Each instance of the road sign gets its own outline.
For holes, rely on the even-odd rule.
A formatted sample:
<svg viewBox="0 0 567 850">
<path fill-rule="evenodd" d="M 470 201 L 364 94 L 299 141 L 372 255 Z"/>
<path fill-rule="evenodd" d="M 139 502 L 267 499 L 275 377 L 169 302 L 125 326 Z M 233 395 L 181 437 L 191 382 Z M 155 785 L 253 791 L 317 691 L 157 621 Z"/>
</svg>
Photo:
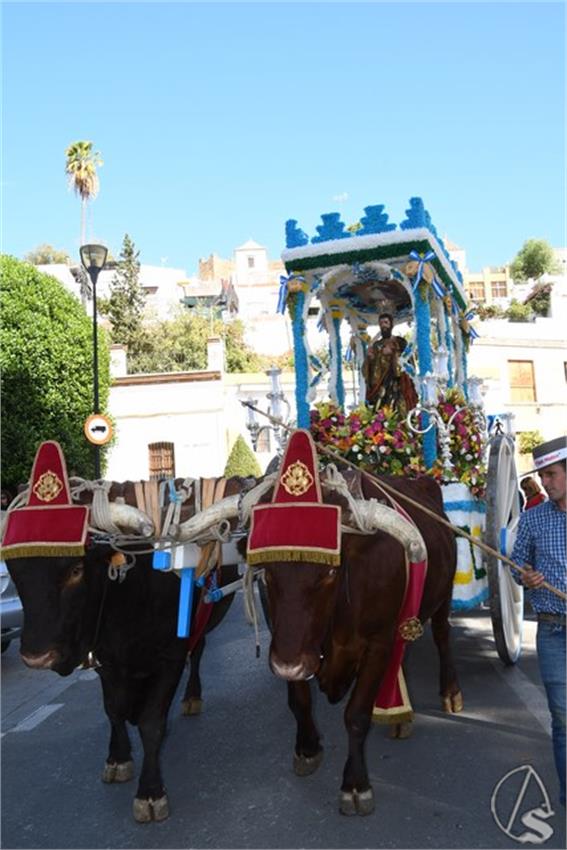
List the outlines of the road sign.
<svg viewBox="0 0 567 850">
<path fill-rule="evenodd" d="M 87 439 L 92 443 L 99 446 L 104 445 L 111 440 L 113 433 L 112 425 L 110 420 L 107 416 L 100 414 L 93 414 L 88 417 L 84 424 L 84 432 Z"/>
</svg>

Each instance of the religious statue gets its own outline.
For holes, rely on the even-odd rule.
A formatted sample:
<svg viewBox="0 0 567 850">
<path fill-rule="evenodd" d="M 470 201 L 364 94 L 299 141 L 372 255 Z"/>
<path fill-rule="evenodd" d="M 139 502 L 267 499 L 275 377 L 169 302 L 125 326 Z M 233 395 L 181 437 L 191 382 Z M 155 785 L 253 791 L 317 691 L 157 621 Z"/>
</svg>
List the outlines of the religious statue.
<svg viewBox="0 0 567 850">
<path fill-rule="evenodd" d="M 366 403 L 375 409 L 386 406 L 390 406 L 404 416 L 417 404 L 418 398 L 413 382 L 409 374 L 402 370 L 400 363 L 400 356 L 404 351 L 407 344 L 403 337 L 392 335 L 393 317 L 390 313 L 382 312 L 379 317 L 380 337 L 371 342 L 362 370 L 366 385 Z"/>
</svg>

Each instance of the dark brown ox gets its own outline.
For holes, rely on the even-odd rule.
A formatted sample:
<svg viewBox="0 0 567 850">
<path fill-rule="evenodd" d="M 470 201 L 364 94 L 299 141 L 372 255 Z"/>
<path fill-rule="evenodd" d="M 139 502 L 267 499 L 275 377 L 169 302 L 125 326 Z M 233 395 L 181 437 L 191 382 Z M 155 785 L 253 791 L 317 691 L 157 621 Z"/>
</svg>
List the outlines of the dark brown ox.
<svg viewBox="0 0 567 850">
<path fill-rule="evenodd" d="M 331 703 L 339 702 L 351 689 L 344 715 L 348 736 L 348 757 L 344 768 L 339 807 L 342 814 L 369 814 L 375 807 L 364 754 L 364 743 L 370 727 L 374 702 L 394 643 L 398 617 L 405 590 L 405 555 L 401 544 L 387 533 L 379 532 L 372 535 L 343 534 L 340 565 L 337 569 L 312 563 L 268 563 L 259 565 L 265 570 L 271 627 L 270 667 L 274 673 L 288 681 L 288 703 L 297 723 L 294 769 L 299 776 L 315 772 L 321 761 L 323 752 L 319 732 L 313 720 L 309 679 L 315 677 Z M 420 530 L 427 548 L 429 565 L 419 617 L 423 623 L 430 620 L 440 659 L 440 691 L 445 711 L 458 711 L 463 705 L 449 643 L 450 624 L 448 620 L 456 562 L 456 543 L 452 532 L 422 512 L 399 500 Z M 432 479 L 405 480 L 387 477 L 382 480 L 444 517 L 441 490 Z M 362 478 L 362 493 L 365 499 L 384 497 L 375 485 Z"/>
<path fill-rule="evenodd" d="M 25 620 L 21 641 L 21 655 L 27 665 L 36 669 L 48 669 L 66 677 L 93 652 L 101 665 L 97 670 L 101 681 L 104 705 L 111 729 L 108 753 L 102 776 L 104 782 L 123 782 L 134 777 L 134 769 L 127 723 L 138 727 L 143 747 L 143 762 L 133 807 L 136 821 L 164 820 L 170 812 L 160 766 L 160 752 L 170 706 L 184 668 L 190 641 L 176 635 L 180 581 L 173 573 L 161 574 L 152 568 L 152 553 L 141 554 L 140 549 L 148 549 L 148 543 L 127 547 L 137 559 L 122 581 L 110 581 L 108 567 L 113 551 L 107 543 L 91 542 L 83 557 L 35 557 L 8 559 L 7 565 L 22 600 Z M 205 639 L 203 634 L 191 656 L 191 674 L 185 695 L 186 713 L 195 713 L 195 706 L 200 707 L 201 688 L 198 669 Z M 206 630 L 214 628 L 227 612 L 233 597 L 229 596 L 214 605 Z M 135 505 L 131 483 L 113 485 L 109 498 L 122 497 L 126 505 Z M 233 581 L 237 575 L 237 566 L 223 567 L 222 585 Z M 230 479 L 227 492 L 238 493 L 242 487 L 242 479 Z M 182 514 L 181 521 L 194 514 L 194 503 L 189 499 Z M 83 493 L 83 501 L 90 502 L 91 494 Z"/>
</svg>

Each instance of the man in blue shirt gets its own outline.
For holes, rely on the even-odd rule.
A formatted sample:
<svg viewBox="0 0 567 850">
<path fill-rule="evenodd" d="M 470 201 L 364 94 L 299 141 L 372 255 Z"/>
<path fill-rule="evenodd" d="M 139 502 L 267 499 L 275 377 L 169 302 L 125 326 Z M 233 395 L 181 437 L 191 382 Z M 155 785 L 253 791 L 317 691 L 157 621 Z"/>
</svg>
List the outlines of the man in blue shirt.
<svg viewBox="0 0 567 850">
<path fill-rule="evenodd" d="M 540 674 L 545 687 L 552 721 L 552 732 L 554 756 L 560 784 L 560 800 L 565 807 L 566 743 L 566 601 L 542 586 L 544 582 L 565 593 L 567 568 L 566 541 L 566 491 L 567 437 L 561 437 L 536 447 L 533 451 L 534 463 L 549 500 L 521 514 L 512 558 L 518 565 L 530 568 L 518 579 L 528 590 L 529 600 L 538 620 L 537 649 Z"/>
</svg>

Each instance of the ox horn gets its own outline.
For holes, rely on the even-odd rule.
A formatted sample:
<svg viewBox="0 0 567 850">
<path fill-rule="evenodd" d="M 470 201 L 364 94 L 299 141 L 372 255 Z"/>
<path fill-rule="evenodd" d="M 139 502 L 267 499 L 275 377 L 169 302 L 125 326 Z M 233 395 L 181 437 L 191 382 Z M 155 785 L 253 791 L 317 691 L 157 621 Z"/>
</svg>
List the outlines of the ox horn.
<svg viewBox="0 0 567 850">
<path fill-rule="evenodd" d="M 218 525 L 222 522 L 238 516 L 238 511 L 240 495 L 236 494 L 225 498 L 203 510 L 181 524 L 176 529 L 172 527 L 171 531 L 176 539 L 181 542 L 186 542 L 194 540 L 200 537 L 213 526 Z"/>
<path fill-rule="evenodd" d="M 418 528 L 395 510 L 373 498 L 368 500 L 354 500 L 355 513 L 362 529 L 369 531 L 383 531 L 397 539 L 404 547 L 411 561 L 417 562 L 423 560 L 427 557 L 427 550 L 422 536 Z"/>
<path fill-rule="evenodd" d="M 110 502 L 108 506 L 112 522 L 122 530 L 147 538 L 152 537 L 154 533 L 154 525 L 150 518 L 143 512 L 137 508 L 118 501 Z"/>
</svg>

